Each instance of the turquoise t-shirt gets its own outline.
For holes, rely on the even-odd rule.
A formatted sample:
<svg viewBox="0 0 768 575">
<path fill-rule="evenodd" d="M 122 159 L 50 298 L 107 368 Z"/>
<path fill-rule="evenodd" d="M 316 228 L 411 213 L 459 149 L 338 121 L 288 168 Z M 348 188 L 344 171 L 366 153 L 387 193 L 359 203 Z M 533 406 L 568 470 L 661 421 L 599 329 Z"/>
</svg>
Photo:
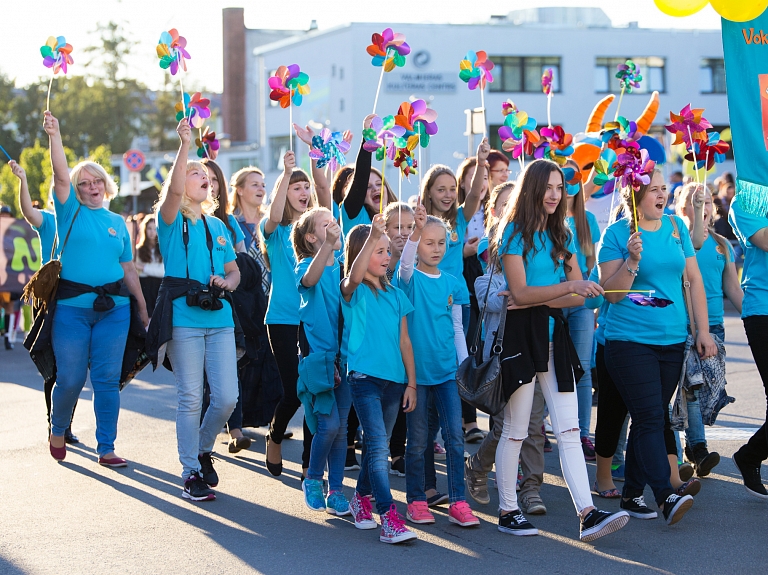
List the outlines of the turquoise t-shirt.
<svg viewBox="0 0 768 575">
<path fill-rule="evenodd" d="M 53 213 L 46 211 L 41 211 L 42 221 L 40 227 L 31 226 L 38 234 L 40 240 L 41 252 L 41 264 L 43 265 L 51 260 L 51 255 L 56 236 L 56 219 Z"/>
<path fill-rule="evenodd" d="M 768 226 L 768 216 L 755 216 L 744 211 L 739 204 L 739 197 L 735 196 L 729 212 L 728 219 L 744 251 L 744 260 L 741 285 L 744 292 L 742 307 L 742 318 L 757 315 L 768 315 L 768 253 L 752 244 L 748 239 L 760 230 Z"/>
<path fill-rule="evenodd" d="M 635 342 L 650 345 L 671 345 L 686 341 L 688 319 L 683 293 L 682 279 L 686 259 L 695 256 L 688 229 L 681 219 L 675 216 L 680 236 L 674 235 L 674 228 L 668 215 L 661 218 L 661 226 L 656 232 L 642 231 L 643 249 L 639 272 L 632 285 L 632 290 L 655 290 L 653 296 L 670 300 L 674 303 L 663 308 L 637 305 L 625 297 L 610 306 L 606 320 L 605 339 Z M 627 259 L 629 255 L 626 245 L 631 234 L 629 220 L 619 220 L 605 229 L 598 255 L 598 263 Z"/>
<path fill-rule="evenodd" d="M 296 265 L 295 272 L 295 281 L 300 297 L 299 317 L 304 326 L 304 329 L 311 351 L 335 352 L 339 349 L 338 338 L 339 311 L 341 303 L 340 283 L 341 279 L 340 261 L 336 258 L 333 265 L 326 266 L 319 281 L 315 286 L 308 288 L 302 285 L 301 281 L 308 269 L 314 258 L 305 258 Z"/>
<path fill-rule="evenodd" d="M 575 252 L 580 270 L 583 276 L 589 272 L 586 265 L 587 257 L 582 253 L 580 241 L 577 237 L 577 232 L 574 218 L 568 215 L 566 222 L 575 239 L 574 242 Z M 585 209 L 585 213 L 588 224 L 592 244 L 597 244 L 600 240 L 600 229 L 596 217 L 589 211 Z"/>
<path fill-rule="evenodd" d="M 407 383 L 407 378 L 400 348 L 400 328 L 402 318 L 413 311 L 413 307 L 403 291 L 391 285 L 385 290 L 378 290 L 375 295 L 366 284 L 361 284 L 353 293 L 349 303 L 342 298 L 342 309 L 344 318 L 348 349 L 348 372 L 353 371 L 397 383 Z"/>
<path fill-rule="evenodd" d="M 121 264 L 132 260 L 131 240 L 124 220 L 118 215 L 104 208 L 92 209 L 79 203 L 74 188 L 70 183 L 70 192 L 67 200 L 63 205 L 54 194 L 54 204 L 56 215 L 57 233 L 60 238 L 65 238 L 78 208 L 81 208 L 70 234 L 66 248 L 63 253 L 61 278 L 95 287 L 120 280 L 124 277 L 124 271 Z M 59 304 L 85 308 L 91 308 L 97 295 L 93 293 L 87 293 L 69 299 L 59 300 Z M 115 307 L 127 305 L 130 298 L 123 296 L 114 296 Z"/>
<path fill-rule="evenodd" d="M 481 265 L 484 274 L 486 273 L 488 264 L 487 258 L 489 258 L 488 253 L 484 258 L 483 254 L 488 251 L 488 244 L 489 240 L 487 236 L 483 236 L 478 243 L 477 257 Z"/>
<path fill-rule="evenodd" d="M 703 280 L 704 289 L 707 296 L 708 320 L 710 326 L 723 324 L 724 309 L 723 302 L 723 276 L 726 264 L 726 255 L 723 249 L 710 234 L 705 241 L 701 249 L 697 251 L 696 256 Z M 728 262 L 734 262 L 735 255 L 731 246 L 727 242 Z"/>
<path fill-rule="evenodd" d="M 347 214 L 346 207 L 342 202 L 340 213 L 340 224 L 342 229 L 342 233 L 345 238 L 355 226 L 361 224 L 367 225 L 371 224 L 371 219 L 367 211 L 365 206 L 362 207 L 359 213 L 355 218 L 352 218 Z"/>
<path fill-rule="evenodd" d="M 458 365 L 452 316 L 452 308 L 461 288 L 460 280 L 443 271 L 437 277 L 415 270 L 409 282 L 398 276 L 398 285 L 404 292 L 413 306 L 413 311 L 408 314 L 408 329 L 416 360 L 416 377 L 418 385 L 434 385 L 444 383 L 455 379 Z"/>
<path fill-rule="evenodd" d="M 234 238 L 230 232 L 229 237 L 231 245 L 235 248 L 239 243 L 245 239 L 245 236 L 239 224 L 232 214 L 228 214 L 228 221 L 230 225 L 234 231 Z"/>
<path fill-rule="evenodd" d="M 463 282 L 463 251 L 467 227 L 468 223 L 464 215 L 464 207 L 463 205 L 458 208 L 455 227 L 447 233 L 447 246 L 445 256 L 438 266 L 439 269 L 461 280 L 460 292 L 457 295 L 455 303 L 459 305 L 468 305 L 470 302 L 468 289 L 464 280 Z"/>
<path fill-rule="evenodd" d="M 299 316 L 300 299 L 294 274 L 296 265 L 295 254 L 290 238 L 293 225 L 279 225 L 268 237 L 264 228 L 269 217 L 265 217 L 260 224 L 260 233 L 264 239 L 272 275 L 272 283 L 265 320 L 265 324 L 299 325 L 300 321 Z"/>
<path fill-rule="evenodd" d="M 187 274 L 187 262 L 189 266 L 189 278 L 208 285 L 211 275 L 211 252 L 208 251 L 204 222 L 200 219 L 195 223 L 188 219 L 188 228 L 189 240 L 186 253 L 183 238 L 183 217 L 180 211 L 171 225 L 166 224 L 160 214 L 156 216 L 159 246 L 165 268 L 165 276 L 185 278 Z M 229 302 L 222 299 L 223 306 L 221 310 L 204 310 L 197 306 L 187 306 L 186 297 L 182 296 L 173 301 L 173 327 L 217 328 L 234 327 L 232 312 Z M 212 216 L 205 216 L 213 241 L 213 265 L 215 274 L 224 277 L 224 264 L 235 260 L 235 254 L 229 239 L 230 234 L 223 222 Z"/>
<path fill-rule="evenodd" d="M 538 287 L 560 284 L 565 274 L 562 260 L 555 264 L 551 257 L 551 251 L 554 246 L 548 232 L 538 232 L 534 239 L 534 248 L 527 254 L 524 264 L 526 275 L 526 285 Z M 510 222 L 505 226 L 499 250 L 500 257 L 507 254 L 522 256 L 524 247 L 523 236 L 519 233 L 512 236 L 514 224 Z M 549 333 L 551 341 L 554 328 L 554 319 L 549 317 Z M 571 241 L 567 247 L 569 251 L 574 252 L 573 235 L 571 235 Z"/>
<path fill-rule="evenodd" d="M 585 307 L 589 309 L 599 309 L 597 320 L 597 328 L 595 334 L 596 341 L 601 345 L 605 345 L 605 335 L 606 318 L 610 304 L 601 294 L 600 296 L 585 299 Z M 588 279 L 599 284 L 599 267 L 595 265 Z"/>
</svg>

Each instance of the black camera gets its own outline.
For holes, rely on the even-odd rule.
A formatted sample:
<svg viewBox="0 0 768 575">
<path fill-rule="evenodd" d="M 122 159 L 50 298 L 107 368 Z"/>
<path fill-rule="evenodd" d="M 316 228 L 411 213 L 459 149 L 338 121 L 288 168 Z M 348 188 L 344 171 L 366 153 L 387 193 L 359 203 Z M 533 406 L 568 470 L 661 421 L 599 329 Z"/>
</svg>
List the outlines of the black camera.
<svg viewBox="0 0 768 575">
<path fill-rule="evenodd" d="M 223 304 L 220 300 L 224 291 L 223 289 L 213 285 L 208 285 L 200 287 L 193 288 L 186 294 L 186 302 L 189 307 L 199 307 L 203 310 L 208 311 L 216 311 L 223 308 Z"/>
</svg>

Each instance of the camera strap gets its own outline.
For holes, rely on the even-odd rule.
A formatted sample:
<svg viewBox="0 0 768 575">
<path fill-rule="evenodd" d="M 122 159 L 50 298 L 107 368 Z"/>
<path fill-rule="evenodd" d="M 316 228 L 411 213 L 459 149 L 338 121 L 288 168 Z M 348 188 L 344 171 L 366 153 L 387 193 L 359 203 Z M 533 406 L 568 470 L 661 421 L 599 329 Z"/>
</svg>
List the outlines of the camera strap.
<svg viewBox="0 0 768 575">
<path fill-rule="evenodd" d="M 202 216 L 202 220 L 205 228 L 206 236 L 206 244 L 209 252 L 211 267 L 211 274 L 216 276 L 212 254 L 213 246 L 213 241 L 205 216 Z M 189 233 L 188 230 L 188 221 L 186 217 L 183 217 L 182 235 L 185 249 L 186 269 L 186 278 L 189 279 L 188 256 Z"/>
</svg>

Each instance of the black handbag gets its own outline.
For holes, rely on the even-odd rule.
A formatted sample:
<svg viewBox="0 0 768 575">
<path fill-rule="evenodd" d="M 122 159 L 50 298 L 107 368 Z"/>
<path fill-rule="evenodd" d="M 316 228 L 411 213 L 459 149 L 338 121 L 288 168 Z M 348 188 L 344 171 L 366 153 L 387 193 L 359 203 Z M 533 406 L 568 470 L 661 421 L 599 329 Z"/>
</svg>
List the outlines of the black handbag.
<svg viewBox="0 0 768 575">
<path fill-rule="evenodd" d="M 496 258 L 489 264 L 492 266 L 488 289 L 485 296 L 469 356 L 462 362 L 457 371 L 457 381 L 460 398 L 471 406 L 492 416 L 496 415 L 504 409 L 508 399 L 504 393 L 501 376 L 500 355 L 503 349 L 501 343 L 504 332 L 507 312 L 503 312 L 498 328 L 494 335 L 494 341 L 490 357 L 483 362 L 483 351 L 479 347 L 480 335 L 487 307 L 491 281 L 495 272 L 496 264 Z M 508 297 L 504 296 L 504 310 L 507 306 Z"/>
</svg>

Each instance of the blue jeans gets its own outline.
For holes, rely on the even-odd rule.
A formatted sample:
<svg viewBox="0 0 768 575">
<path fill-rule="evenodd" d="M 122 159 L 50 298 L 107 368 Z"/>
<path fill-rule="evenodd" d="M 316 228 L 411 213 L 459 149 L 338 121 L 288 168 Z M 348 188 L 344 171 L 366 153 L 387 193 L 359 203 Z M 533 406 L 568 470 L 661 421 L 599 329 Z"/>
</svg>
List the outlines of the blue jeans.
<svg viewBox="0 0 768 575">
<path fill-rule="evenodd" d="M 430 447 L 424 453 L 424 490 L 437 489 L 437 481 L 434 454 L 434 444 L 441 426 L 437 408 L 435 404 L 434 394 L 427 395 L 429 399 L 428 422 L 428 432 L 427 445 Z"/>
<path fill-rule="evenodd" d="M 407 414 L 407 439 L 405 460 L 406 470 L 406 497 L 408 503 L 427 500 L 425 492 L 426 479 L 425 468 L 425 456 L 428 451 L 433 453 L 433 446 L 430 442 L 430 431 L 429 418 L 430 404 L 433 400 L 438 413 L 446 448 L 449 495 L 451 503 L 465 499 L 464 492 L 464 482 L 463 459 L 464 443 L 461 422 L 461 408 L 456 381 L 452 380 L 438 385 L 417 385 L 417 400 L 415 410 Z"/>
<path fill-rule="evenodd" d="M 335 403 L 329 415 L 317 413 L 317 428 L 312 440 L 307 478 L 317 480 L 323 479 L 326 462 L 328 466 L 328 481 L 329 491 L 342 491 L 347 448 L 347 420 L 352 401 L 350 390 L 346 375 L 346 368 L 344 367 L 341 374 L 341 383 L 334 389 Z"/>
<path fill-rule="evenodd" d="M 706 447 L 706 440 L 699 402 L 699 394 L 698 390 L 686 392 L 688 420 L 688 427 L 685 431 L 686 443 L 687 448 L 699 444 L 704 444 Z M 709 332 L 714 335 L 718 335 L 723 342 L 725 334 L 723 324 L 709 325 Z"/>
<path fill-rule="evenodd" d="M 592 405 L 592 376 L 591 371 L 594 334 L 594 311 L 583 306 L 567 308 L 562 310 L 569 327 L 569 331 L 581 364 L 584 374 L 576 385 L 578 404 L 578 413 L 580 432 L 580 437 L 588 437 L 590 432 Z"/>
<path fill-rule="evenodd" d="M 632 420 L 626 454 L 625 481 L 622 497 L 633 498 L 642 494 L 646 484 L 652 488 L 657 503 L 661 505 L 668 496 L 674 492 L 670 483 L 670 472 L 667 442 L 665 438 L 665 413 L 678 383 L 683 361 L 684 343 L 669 345 L 649 345 L 632 342 L 607 340 L 605 347 L 606 366 L 628 410 Z"/>
<path fill-rule="evenodd" d="M 73 408 L 84 386 L 89 368 L 96 421 L 97 454 L 102 457 L 114 451 L 120 403 L 119 382 L 130 319 L 130 305 L 117 306 L 105 312 L 98 312 L 92 309 L 58 304 L 53 320 L 52 339 L 57 368 L 57 379 L 52 394 L 52 435 L 63 436 L 71 421 Z"/>
<path fill-rule="evenodd" d="M 361 469 L 358 479 L 356 490 L 361 496 L 374 495 L 378 514 L 382 515 L 386 513 L 392 504 L 392 498 L 389 482 L 388 438 L 394 426 L 405 389 L 404 385 L 352 371 L 347 376 L 354 406 L 364 433 L 364 440 Z"/>
<path fill-rule="evenodd" d="M 167 353 L 171 361 L 176 382 L 178 402 L 176 421 L 177 443 L 183 480 L 200 471 L 199 454 L 213 451 L 215 440 L 230 416 L 237 402 L 238 394 L 236 349 L 233 328 L 201 328 L 173 327 L 173 340 L 168 342 Z M 204 371 L 210 388 L 210 403 L 201 424 L 200 418 L 203 400 Z"/>
</svg>

